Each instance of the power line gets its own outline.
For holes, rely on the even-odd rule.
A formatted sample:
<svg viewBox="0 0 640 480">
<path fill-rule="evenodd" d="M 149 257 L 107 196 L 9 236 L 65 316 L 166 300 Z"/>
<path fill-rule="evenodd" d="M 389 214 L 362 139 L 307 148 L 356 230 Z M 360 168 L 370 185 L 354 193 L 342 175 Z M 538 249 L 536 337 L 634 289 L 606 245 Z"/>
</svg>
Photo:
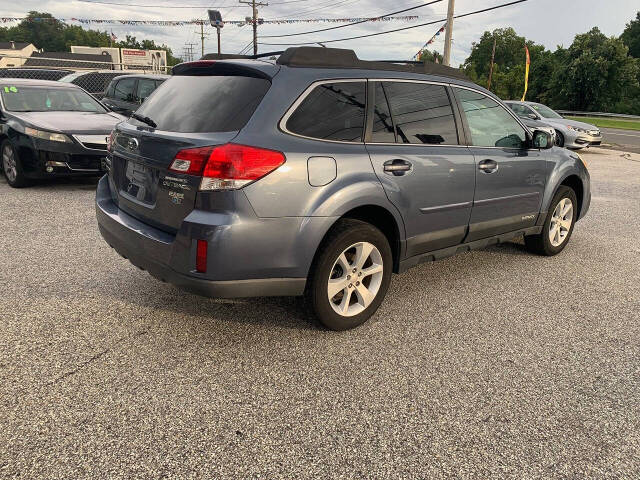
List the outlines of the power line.
<svg viewBox="0 0 640 480">
<path fill-rule="evenodd" d="M 194 5 L 188 6 L 180 5 L 182 6 L 162 5 L 134 4 L 128 3 L 112 2 L 104 0 L 73 0 L 80 2 L 94 4 L 98 4 L 115 5 L 127 7 L 155 8 L 185 9 L 219 8 L 218 9 L 224 8 L 228 8 L 230 7 L 220 6 Z"/>
<path fill-rule="evenodd" d="M 442 1 L 444 0 L 434 0 L 423 4 L 408 8 L 396 11 L 386 14 L 346 24 L 327 28 L 304 32 L 287 34 L 279 35 L 263 35 L 262 38 L 286 37 L 309 34 L 343 28 L 367 22 L 377 20 L 381 18 L 387 17 L 408 11 L 417 9 L 426 6 L 431 5 Z"/>
<path fill-rule="evenodd" d="M 446 18 L 415 25 L 386 31 L 363 35 L 338 39 L 328 40 L 319 40 L 306 42 L 292 43 L 260 43 L 264 45 L 290 46 L 305 45 L 321 43 L 330 43 L 351 40 L 375 36 L 407 30 L 435 24 L 445 22 Z M 527 0 L 516 0 L 511 2 L 463 14 L 457 15 L 453 18 L 461 18 L 472 15 L 486 12 L 513 5 L 529 1 Z"/>
<path fill-rule="evenodd" d="M 361 0 L 341 0 L 336 2 L 332 0 L 327 3 L 320 5 L 315 8 L 310 9 L 306 9 L 291 13 L 283 17 L 284 19 L 291 18 L 298 15 L 304 16 L 317 11 L 325 9 L 325 8 L 334 7 L 353 1 L 355 3 Z"/>
</svg>

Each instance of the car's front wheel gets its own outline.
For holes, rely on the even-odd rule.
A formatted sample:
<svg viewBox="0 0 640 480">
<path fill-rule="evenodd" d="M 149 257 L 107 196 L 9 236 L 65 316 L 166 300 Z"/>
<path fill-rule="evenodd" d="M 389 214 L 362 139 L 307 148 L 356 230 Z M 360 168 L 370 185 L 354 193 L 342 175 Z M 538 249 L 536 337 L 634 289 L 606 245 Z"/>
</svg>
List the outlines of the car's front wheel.
<svg viewBox="0 0 640 480">
<path fill-rule="evenodd" d="M 307 295 L 314 313 L 323 325 L 334 330 L 344 330 L 356 327 L 370 318 L 378 308 L 383 300 L 390 282 L 392 270 L 392 255 L 389 243 L 385 235 L 374 226 L 358 220 L 343 219 L 338 221 L 320 247 L 309 277 Z"/>
<path fill-rule="evenodd" d="M 563 147 L 565 143 L 564 135 L 559 131 L 557 129 L 555 132 L 555 145 L 561 147 Z"/>
<path fill-rule="evenodd" d="M 558 190 L 553 199 L 541 233 L 536 235 L 525 236 L 525 244 L 528 249 L 534 253 L 549 256 L 555 255 L 561 252 L 566 246 L 571 236 L 577 217 L 577 198 L 573 189 L 562 185 Z"/>
<path fill-rule="evenodd" d="M 9 185 L 15 188 L 19 188 L 26 185 L 26 180 L 23 174 L 20 161 L 16 150 L 8 139 L 1 144 L 2 165 L 2 169 Z"/>
</svg>

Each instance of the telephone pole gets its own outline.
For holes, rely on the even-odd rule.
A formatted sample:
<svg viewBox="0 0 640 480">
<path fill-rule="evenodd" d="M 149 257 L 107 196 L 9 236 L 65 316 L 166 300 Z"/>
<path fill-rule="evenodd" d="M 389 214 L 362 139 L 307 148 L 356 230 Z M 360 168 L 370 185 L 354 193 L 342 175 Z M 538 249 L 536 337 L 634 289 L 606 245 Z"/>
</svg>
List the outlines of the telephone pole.
<svg viewBox="0 0 640 480">
<path fill-rule="evenodd" d="M 453 27 L 454 7 L 455 0 L 449 0 L 448 7 L 446 28 L 445 43 L 444 47 L 443 64 L 450 67 L 451 50 L 452 34 Z"/>
<path fill-rule="evenodd" d="M 200 28 L 201 48 L 201 56 L 204 56 L 205 52 L 205 47 L 204 42 L 206 34 L 207 35 L 209 35 L 204 33 L 204 21 L 201 21 L 200 24 Z M 219 44 L 219 39 L 218 42 Z"/>
<path fill-rule="evenodd" d="M 491 57 L 490 70 L 488 78 L 488 81 L 487 90 L 490 90 L 492 79 L 492 74 L 494 66 L 495 53 L 496 47 L 496 42 L 497 38 L 494 34 L 494 39 L 492 53 Z"/>
<path fill-rule="evenodd" d="M 252 8 L 252 13 L 253 35 L 253 47 L 254 55 L 257 55 L 258 51 L 257 33 L 258 17 L 258 13 L 257 6 L 268 6 L 268 3 L 264 2 L 256 2 L 256 0 L 239 0 L 239 3 L 250 5 Z"/>
</svg>

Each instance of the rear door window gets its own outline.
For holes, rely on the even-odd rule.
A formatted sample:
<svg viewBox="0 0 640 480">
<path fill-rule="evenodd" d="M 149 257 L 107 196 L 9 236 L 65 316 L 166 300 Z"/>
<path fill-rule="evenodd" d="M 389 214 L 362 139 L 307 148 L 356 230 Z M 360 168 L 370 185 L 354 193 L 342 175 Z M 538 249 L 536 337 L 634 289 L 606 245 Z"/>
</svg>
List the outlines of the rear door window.
<svg viewBox="0 0 640 480">
<path fill-rule="evenodd" d="M 240 130 L 248 122 L 271 85 L 270 81 L 261 78 L 238 76 L 178 76 L 172 77 L 137 110 L 138 114 L 152 119 L 157 125 L 158 130 L 187 133 L 223 132 Z M 138 121 L 132 119 L 133 124 Z"/>
<path fill-rule="evenodd" d="M 355 81 L 353 82 L 335 82 L 318 85 L 311 91 L 288 119 L 286 125 L 287 130 L 295 134 L 318 139 L 355 142 L 362 142 L 365 121 L 366 81 Z"/>
<path fill-rule="evenodd" d="M 444 86 L 418 82 L 383 82 L 384 90 L 389 103 L 396 131 L 397 143 L 440 145 L 458 145 L 457 131 L 451 102 Z"/>
<path fill-rule="evenodd" d="M 135 100 L 134 93 L 136 78 L 126 78 L 118 81 L 115 87 L 114 92 L 114 98 L 121 100 L 130 102 Z"/>
<path fill-rule="evenodd" d="M 371 141 L 374 143 L 395 143 L 396 139 L 394 127 L 385 92 L 382 83 L 376 81 L 375 92 L 375 98 L 374 113 Z"/>
</svg>

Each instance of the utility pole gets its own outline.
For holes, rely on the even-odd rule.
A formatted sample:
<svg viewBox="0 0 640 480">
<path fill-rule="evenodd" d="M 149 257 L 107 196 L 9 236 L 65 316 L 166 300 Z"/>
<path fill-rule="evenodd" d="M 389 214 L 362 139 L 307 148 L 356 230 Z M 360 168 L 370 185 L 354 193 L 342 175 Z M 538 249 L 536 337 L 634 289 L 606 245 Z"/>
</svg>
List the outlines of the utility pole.
<svg viewBox="0 0 640 480">
<path fill-rule="evenodd" d="M 204 27 L 204 21 L 201 21 L 200 24 L 200 28 L 201 48 L 201 56 L 204 56 L 205 52 L 204 42 L 205 38 Z"/>
<path fill-rule="evenodd" d="M 184 48 L 183 46 L 183 54 L 185 57 L 184 61 L 192 61 L 193 59 L 193 47 L 198 44 L 194 43 L 186 43 Z"/>
<path fill-rule="evenodd" d="M 452 34 L 453 27 L 454 7 L 455 0 L 449 0 L 448 7 L 446 29 L 443 64 L 450 67 L 451 50 Z"/>
<path fill-rule="evenodd" d="M 258 51 L 257 32 L 258 19 L 258 15 L 257 6 L 268 6 L 268 3 L 258 2 L 255 0 L 239 0 L 239 3 L 243 3 L 252 6 L 252 13 L 253 35 L 253 47 L 254 55 L 257 55 Z"/>
<path fill-rule="evenodd" d="M 494 34 L 494 39 L 492 53 L 491 57 L 490 72 L 489 71 L 487 90 L 490 90 L 492 79 L 492 74 L 494 66 L 495 53 L 496 47 L 496 42 L 497 38 Z"/>
</svg>

